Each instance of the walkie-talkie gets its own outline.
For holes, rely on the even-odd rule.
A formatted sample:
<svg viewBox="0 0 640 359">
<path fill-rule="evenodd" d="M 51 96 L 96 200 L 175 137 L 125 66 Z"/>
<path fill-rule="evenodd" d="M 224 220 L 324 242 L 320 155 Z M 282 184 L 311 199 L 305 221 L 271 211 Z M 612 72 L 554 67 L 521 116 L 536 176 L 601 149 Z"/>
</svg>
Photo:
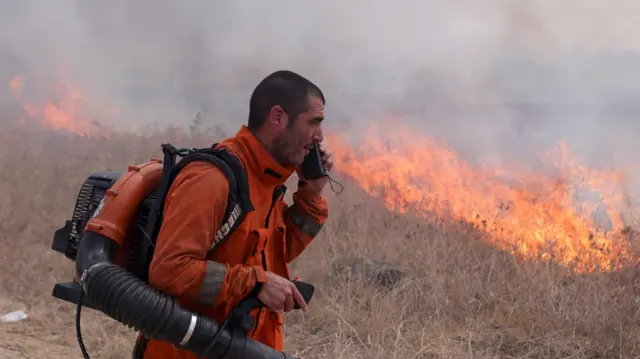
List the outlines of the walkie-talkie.
<svg viewBox="0 0 640 359">
<path fill-rule="evenodd" d="M 308 180 L 312 180 L 326 176 L 328 176 L 328 170 L 324 167 L 323 163 L 322 156 L 318 143 L 314 143 L 314 145 L 309 151 L 302 164 L 302 169 L 304 177 Z"/>
</svg>

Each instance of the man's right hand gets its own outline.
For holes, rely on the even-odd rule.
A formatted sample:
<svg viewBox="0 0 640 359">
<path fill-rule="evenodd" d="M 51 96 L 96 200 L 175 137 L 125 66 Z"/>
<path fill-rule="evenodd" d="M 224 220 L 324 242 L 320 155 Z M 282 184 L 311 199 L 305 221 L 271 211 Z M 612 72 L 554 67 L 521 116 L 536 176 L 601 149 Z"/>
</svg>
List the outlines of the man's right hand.
<svg viewBox="0 0 640 359">
<path fill-rule="evenodd" d="M 297 302 L 301 309 L 306 312 L 308 309 L 307 304 L 301 294 L 296 287 L 293 282 L 272 272 L 266 272 L 266 280 L 262 285 L 258 297 L 270 310 L 288 312 L 292 310 Z"/>
</svg>

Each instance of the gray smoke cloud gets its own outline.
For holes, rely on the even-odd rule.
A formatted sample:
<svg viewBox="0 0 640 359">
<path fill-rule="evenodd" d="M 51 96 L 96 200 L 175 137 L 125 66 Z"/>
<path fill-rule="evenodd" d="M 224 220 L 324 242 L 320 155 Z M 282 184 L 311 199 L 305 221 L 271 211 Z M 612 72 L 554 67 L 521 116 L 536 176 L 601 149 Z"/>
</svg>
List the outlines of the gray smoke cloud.
<svg viewBox="0 0 640 359">
<path fill-rule="evenodd" d="M 74 0 L 42 1 L 38 0 L 3 1 L 0 13 L 0 76 L 6 84 L 14 74 L 25 74 L 26 90 L 38 85 L 27 81 L 36 74 L 57 76 L 64 67 L 65 79 L 80 88 L 90 104 L 118 109 L 120 113 L 105 120 L 114 125 L 188 123 L 199 111 L 207 124 L 219 123 L 230 134 L 246 121 L 248 98 L 257 81 L 276 69 L 291 69 L 308 77 L 321 86 L 328 99 L 327 128 L 359 131 L 368 122 L 395 116 L 414 127 L 416 132 L 440 137 L 470 159 L 523 160 L 564 138 L 583 161 L 595 166 L 639 160 L 635 136 L 639 131 L 640 58 L 636 52 L 640 47 L 640 2 L 619 0 L 605 4 L 597 0 L 563 1 L 396 1 L 238 1 L 230 2 L 153 0 L 94 2 Z M 7 103 L 11 99 L 5 87 L 0 93 Z"/>
</svg>

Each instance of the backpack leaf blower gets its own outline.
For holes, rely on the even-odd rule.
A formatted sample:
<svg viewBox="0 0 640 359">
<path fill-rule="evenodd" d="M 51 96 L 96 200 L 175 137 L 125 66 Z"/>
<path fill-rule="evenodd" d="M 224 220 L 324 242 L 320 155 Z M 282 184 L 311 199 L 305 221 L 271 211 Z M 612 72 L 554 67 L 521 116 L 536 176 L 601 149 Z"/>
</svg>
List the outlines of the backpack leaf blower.
<svg viewBox="0 0 640 359">
<path fill-rule="evenodd" d="M 252 320 L 249 314 L 252 310 L 263 305 L 257 297 L 247 297 L 231 312 L 222 325 L 210 318 L 184 308 L 171 296 L 154 289 L 148 282 L 148 269 L 161 223 L 164 200 L 170 186 L 179 171 L 192 161 L 208 161 L 223 170 L 229 182 L 229 198 L 224 223 L 232 216 L 234 225 L 226 233 L 225 239 L 253 208 L 249 200 L 246 174 L 239 160 L 224 149 L 218 149 L 215 143 L 211 148 L 195 149 L 178 149 L 169 144 L 162 144 L 164 160 L 154 158 L 143 164 L 128 167 L 127 171 L 101 171 L 89 175 L 80 188 L 72 218 L 54 233 L 52 248 L 75 262 L 76 277 L 73 282 L 57 283 L 52 291 L 54 297 L 76 304 L 76 330 L 80 347 L 85 359 L 89 358 L 82 341 L 80 330 L 80 314 L 82 306 L 100 311 L 121 323 L 140 332 L 142 337 L 165 341 L 198 354 L 203 357 L 234 359 L 248 358 L 265 359 L 295 359 L 289 355 L 275 350 L 247 336 Z M 313 294 L 313 285 L 301 282 L 294 282 L 308 303 Z M 176 163 L 177 156 L 184 157 Z"/>
</svg>

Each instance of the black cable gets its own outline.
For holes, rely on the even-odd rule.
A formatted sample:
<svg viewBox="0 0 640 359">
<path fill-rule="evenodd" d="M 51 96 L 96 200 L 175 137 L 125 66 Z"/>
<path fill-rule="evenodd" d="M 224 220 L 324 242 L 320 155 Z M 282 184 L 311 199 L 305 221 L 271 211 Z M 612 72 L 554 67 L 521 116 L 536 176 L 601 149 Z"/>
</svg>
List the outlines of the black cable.
<svg viewBox="0 0 640 359">
<path fill-rule="evenodd" d="M 200 359 L 206 359 L 206 357 L 213 348 L 216 343 L 217 343 L 219 336 L 219 335 L 227 326 L 233 313 L 230 313 L 225 319 L 225 321 L 220 325 L 218 330 L 214 336 L 206 350 L 199 358 Z"/>
<path fill-rule="evenodd" d="M 90 359 L 87 351 L 84 345 L 82 338 L 80 323 L 81 311 L 82 304 L 84 295 L 84 291 L 82 289 L 80 292 L 80 296 L 77 304 L 76 315 L 76 333 L 79 345 L 84 359 Z"/>
</svg>

